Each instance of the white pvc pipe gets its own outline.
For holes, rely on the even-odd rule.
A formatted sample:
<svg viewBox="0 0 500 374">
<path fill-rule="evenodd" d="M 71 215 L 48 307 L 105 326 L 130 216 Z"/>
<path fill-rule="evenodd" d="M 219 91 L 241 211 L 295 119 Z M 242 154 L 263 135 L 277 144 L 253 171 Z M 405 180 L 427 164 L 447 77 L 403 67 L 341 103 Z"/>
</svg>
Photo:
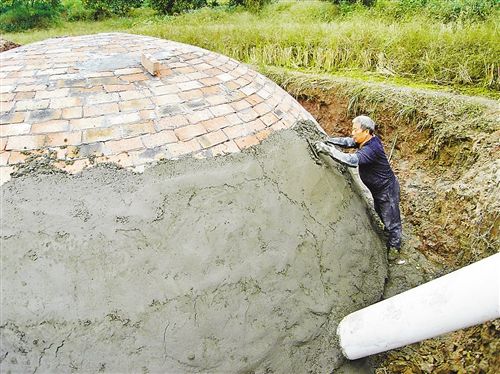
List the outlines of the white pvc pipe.
<svg viewBox="0 0 500 374">
<path fill-rule="evenodd" d="M 343 319 L 337 329 L 342 350 L 345 356 L 352 360 L 407 345 L 500 317 L 500 252 L 461 269 L 373 305 L 350 314 Z"/>
</svg>

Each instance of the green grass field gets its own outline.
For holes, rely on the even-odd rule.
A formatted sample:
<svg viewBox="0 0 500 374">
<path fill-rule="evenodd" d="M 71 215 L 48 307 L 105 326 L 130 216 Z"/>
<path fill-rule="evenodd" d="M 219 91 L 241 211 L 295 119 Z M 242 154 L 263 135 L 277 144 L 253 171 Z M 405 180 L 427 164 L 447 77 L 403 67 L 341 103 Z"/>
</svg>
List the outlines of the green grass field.
<svg viewBox="0 0 500 374">
<path fill-rule="evenodd" d="M 149 35 L 195 45 L 230 56 L 238 60 L 258 66 L 273 66 L 313 73 L 324 73 L 430 87 L 446 87 L 467 93 L 497 97 L 500 87 L 499 73 L 500 69 L 500 18 L 498 8 L 482 20 L 457 20 L 450 22 L 418 13 L 398 15 L 392 8 L 379 6 L 369 9 L 359 6 L 346 9 L 323 1 L 282 1 L 268 5 L 259 13 L 224 7 L 206 8 L 177 16 L 158 16 L 150 9 L 146 8 L 134 10 L 129 17 L 115 18 L 99 21 L 60 22 L 57 26 L 44 30 L 32 30 L 27 32 L 2 34 L 4 38 L 23 44 L 57 36 L 119 31 Z"/>
</svg>

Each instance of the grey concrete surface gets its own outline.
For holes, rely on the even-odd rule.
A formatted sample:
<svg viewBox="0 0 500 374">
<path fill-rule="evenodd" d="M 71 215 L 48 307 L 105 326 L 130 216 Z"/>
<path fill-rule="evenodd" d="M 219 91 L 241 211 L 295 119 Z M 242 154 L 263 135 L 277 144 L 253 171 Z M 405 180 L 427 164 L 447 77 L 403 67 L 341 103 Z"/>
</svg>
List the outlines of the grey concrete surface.
<svg viewBox="0 0 500 374">
<path fill-rule="evenodd" d="M 343 362 L 335 332 L 338 321 L 348 313 L 379 300 L 383 292 L 387 266 L 383 243 L 373 230 L 365 203 L 354 189 L 349 175 L 333 164 L 317 163 L 310 156 L 304 137 L 291 129 L 272 136 L 261 144 L 242 153 L 202 160 L 184 159 L 158 164 L 139 174 L 105 165 L 74 175 L 42 169 L 14 178 L 2 187 L 2 299 L 0 368 L 2 372 L 41 372 L 262 373 L 329 373 Z"/>
</svg>

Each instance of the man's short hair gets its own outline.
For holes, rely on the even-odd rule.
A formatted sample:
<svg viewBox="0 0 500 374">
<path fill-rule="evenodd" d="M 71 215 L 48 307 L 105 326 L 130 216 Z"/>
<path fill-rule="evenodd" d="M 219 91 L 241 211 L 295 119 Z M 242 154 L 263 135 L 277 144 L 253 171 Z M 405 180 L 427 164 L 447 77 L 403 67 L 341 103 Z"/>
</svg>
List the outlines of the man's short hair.
<svg viewBox="0 0 500 374">
<path fill-rule="evenodd" d="M 360 125 L 361 129 L 363 130 L 368 129 L 370 134 L 374 134 L 373 133 L 375 129 L 375 123 L 370 117 L 363 115 L 354 118 L 352 122 Z"/>
</svg>

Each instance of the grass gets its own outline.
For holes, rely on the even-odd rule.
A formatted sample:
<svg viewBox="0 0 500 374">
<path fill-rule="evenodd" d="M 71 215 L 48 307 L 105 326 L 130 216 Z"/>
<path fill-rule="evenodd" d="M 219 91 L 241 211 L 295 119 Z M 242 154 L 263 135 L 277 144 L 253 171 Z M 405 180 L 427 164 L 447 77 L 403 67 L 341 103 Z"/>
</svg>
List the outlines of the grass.
<svg viewBox="0 0 500 374">
<path fill-rule="evenodd" d="M 401 19 L 386 16 L 380 9 L 369 10 L 362 8 L 347 13 L 328 2 L 308 1 L 304 2 L 280 2 L 272 4 L 259 13 L 248 12 L 241 9 L 229 10 L 225 7 L 207 8 L 174 17 L 160 17 L 146 9 L 135 10 L 130 17 L 109 19 L 97 22 L 63 22 L 54 28 L 20 33 L 4 34 L 4 38 L 23 44 L 61 35 L 74 35 L 113 31 L 120 31 L 154 36 L 195 45 L 230 56 L 238 60 L 259 66 L 273 66 L 316 73 L 352 74 L 384 80 L 416 81 L 422 84 L 465 88 L 486 95 L 499 91 L 500 51 L 500 17 L 497 11 L 484 21 L 444 23 L 439 20 L 417 15 Z"/>
</svg>

